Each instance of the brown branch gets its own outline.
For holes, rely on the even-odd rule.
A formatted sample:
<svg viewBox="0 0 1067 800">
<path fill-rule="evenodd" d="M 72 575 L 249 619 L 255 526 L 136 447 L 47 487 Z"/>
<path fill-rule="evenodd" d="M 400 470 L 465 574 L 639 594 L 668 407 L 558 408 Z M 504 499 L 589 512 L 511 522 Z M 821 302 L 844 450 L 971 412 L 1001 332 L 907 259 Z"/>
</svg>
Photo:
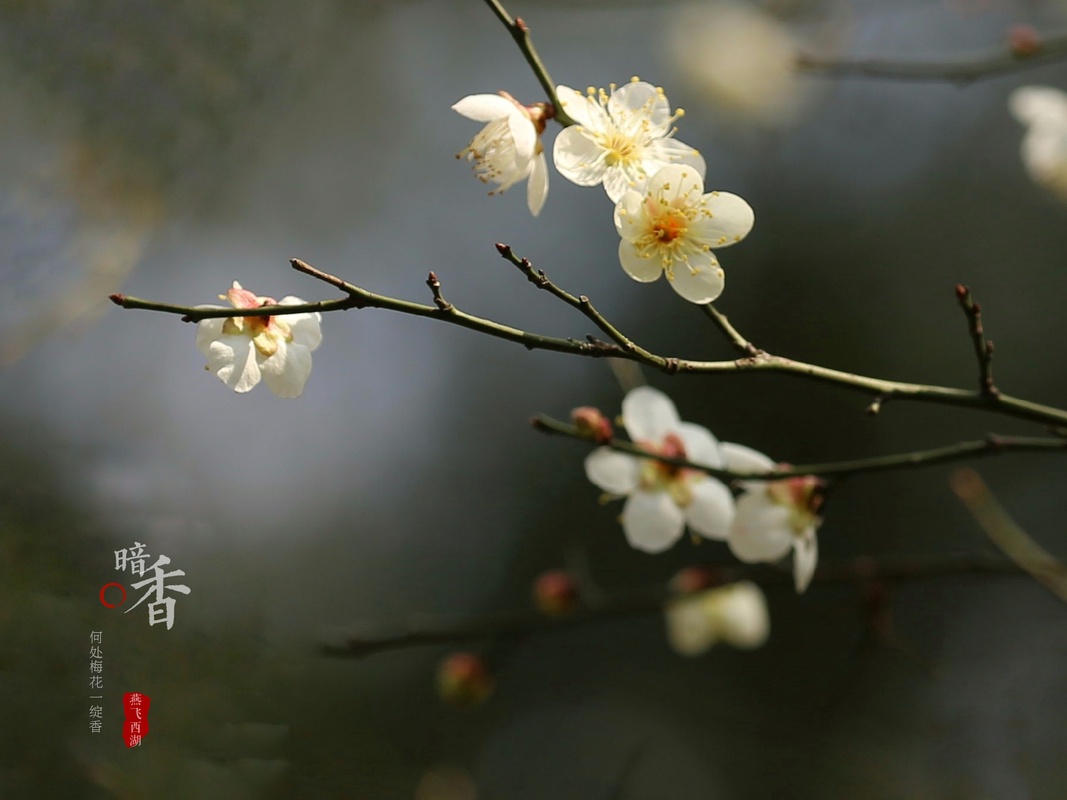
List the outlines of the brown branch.
<svg viewBox="0 0 1067 800">
<path fill-rule="evenodd" d="M 1000 395 L 1000 391 L 995 387 L 992 374 L 992 361 L 994 349 L 993 343 L 985 338 L 982 320 L 980 304 L 973 300 L 968 287 L 958 283 L 955 290 L 958 301 L 968 320 L 969 330 L 972 340 L 979 368 L 979 387 L 981 392 L 990 398 L 994 398 Z"/>
<path fill-rule="evenodd" d="M 982 440 L 963 442 L 938 448 L 862 459 L 781 467 L 771 472 L 757 473 L 745 473 L 713 468 L 684 459 L 659 455 L 651 456 L 637 444 L 615 438 L 595 443 L 640 458 L 652 458 L 663 463 L 704 472 L 721 480 L 774 480 L 807 475 L 831 477 L 917 468 L 966 459 L 983 457 L 1012 452 L 1052 452 L 1067 451 L 1067 438 L 1009 437 L 991 434 Z M 577 427 L 539 414 L 530 423 L 539 431 L 589 442 L 589 437 Z"/>
<path fill-rule="evenodd" d="M 600 604 L 561 617 L 547 617 L 532 611 L 493 614 L 458 620 L 431 620 L 417 627 L 409 624 L 401 625 L 385 632 L 350 636 L 341 643 L 321 645 L 320 651 L 323 655 L 342 658 L 360 658 L 380 652 L 416 647 L 538 635 L 624 617 L 663 613 L 665 603 L 672 595 L 659 588 L 614 596 Z M 891 559 L 878 562 L 868 556 L 841 563 L 824 563 L 817 568 L 812 583 L 865 585 L 873 581 L 898 583 L 919 581 L 957 575 L 1019 575 L 1021 571 L 1009 561 L 967 557 L 955 557 L 936 559 Z M 712 568 L 716 586 L 743 580 L 752 581 L 766 588 L 793 587 L 793 578 L 790 572 L 770 566 L 742 564 Z"/>
<path fill-rule="evenodd" d="M 911 81 L 949 81 L 963 84 L 1007 73 L 1025 70 L 1067 58 L 1067 33 L 1041 38 L 1036 49 L 1014 51 L 1007 45 L 951 61 L 919 61 L 884 59 L 845 59 L 823 58 L 811 55 L 799 55 L 796 60 L 796 67 L 800 72 L 836 77 L 881 79 Z"/>
</svg>

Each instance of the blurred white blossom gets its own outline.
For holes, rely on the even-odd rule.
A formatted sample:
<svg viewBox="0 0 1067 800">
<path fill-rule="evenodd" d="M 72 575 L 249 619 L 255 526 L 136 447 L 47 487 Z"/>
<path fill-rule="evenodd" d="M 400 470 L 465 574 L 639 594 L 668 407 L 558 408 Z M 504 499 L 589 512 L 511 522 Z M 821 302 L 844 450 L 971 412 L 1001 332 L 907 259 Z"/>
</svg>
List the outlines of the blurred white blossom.
<svg viewBox="0 0 1067 800">
<path fill-rule="evenodd" d="M 795 118 L 806 97 L 806 87 L 798 81 L 795 66 L 797 52 L 793 36 L 781 22 L 756 6 L 732 2 L 713 2 L 683 7 L 669 14 L 664 39 L 675 69 L 693 92 L 703 97 L 719 111 L 763 124 L 787 123 Z"/>
<path fill-rule="evenodd" d="M 719 443 L 704 427 L 681 421 L 673 403 L 666 395 L 650 387 L 643 386 L 631 390 L 622 401 L 623 423 L 632 441 L 651 454 L 649 458 L 638 457 L 603 447 L 594 450 L 585 460 L 586 475 L 596 485 L 613 496 L 626 497 L 621 519 L 625 535 L 632 547 L 651 553 L 661 552 L 672 546 L 682 535 L 686 525 L 705 538 L 726 540 L 734 513 L 734 502 L 730 491 L 723 483 L 698 470 L 680 467 L 656 460 L 655 455 L 678 458 L 715 468 L 724 466 Z"/>
<path fill-rule="evenodd" d="M 317 312 L 286 315 L 233 317 L 204 319 L 197 324 L 196 345 L 209 362 L 207 366 L 228 387 L 239 393 L 247 392 L 263 380 L 271 391 L 279 397 L 294 398 L 300 396 L 312 369 L 311 352 L 321 344 L 321 314 Z M 267 305 L 301 305 L 306 301 L 293 296 L 286 296 L 280 301 L 255 295 L 234 281 L 231 289 L 219 298 L 229 301 L 233 308 L 252 309 Z M 225 308 L 217 305 L 200 305 L 196 308 Z"/>
<path fill-rule="evenodd" d="M 466 149 L 456 156 L 473 162 L 476 176 L 484 183 L 494 183 L 497 187 L 489 194 L 500 194 L 521 180 L 527 180 L 527 204 L 532 215 L 536 217 L 544 206 L 548 191 L 548 175 L 547 162 L 540 139 L 544 126 L 543 107 L 537 106 L 528 109 L 506 93 L 496 94 L 480 94 L 465 97 L 452 106 L 455 111 L 468 119 L 488 123 L 472 140 Z"/>
<path fill-rule="evenodd" d="M 1027 172 L 1036 183 L 1056 193 L 1067 201 L 1067 93 L 1051 87 L 1041 86 L 1026 86 L 1015 89 L 1009 99 L 1009 107 L 1015 118 L 1028 127 L 1021 146 L 1022 159 Z"/>
<path fill-rule="evenodd" d="M 724 287 L 724 273 L 711 249 L 729 246 L 743 239 L 754 226 L 754 212 L 743 199 L 730 193 L 716 192 L 705 193 L 701 176 L 689 166 L 671 165 L 658 170 L 642 191 L 627 190 L 616 205 L 615 222 L 620 238 L 619 257 L 622 267 L 632 279 L 642 282 L 656 281 L 664 272 L 672 288 L 686 300 L 699 304 L 708 303 L 719 297 Z"/>
<path fill-rule="evenodd" d="M 612 202 L 617 202 L 627 190 L 642 187 L 649 177 L 663 167 L 674 163 L 687 165 L 703 179 L 705 172 L 704 160 L 697 150 L 673 138 L 673 123 L 685 113 L 680 109 L 672 116 L 669 103 L 662 89 L 635 78 L 622 87 L 610 86 L 610 93 L 590 86 L 586 95 L 566 86 L 557 86 L 557 94 L 562 108 L 577 124 L 568 127 L 558 134 L 554 144 L 554 162 L 558 171 L 569 180 L 581 186 L 602 185 Z"/>
<path fill-rule="evenodd" d="M 753 649 L 762 646 L 769 636 L 770 621 L 765 597 L 759 586 L 751 582 L 745 581 L 671 599 L 666 608 L 667 637 L 672 648 L 681 655 L 694 656 L 701 654 L 720 642 L 742 649 Z"/>
</svg>

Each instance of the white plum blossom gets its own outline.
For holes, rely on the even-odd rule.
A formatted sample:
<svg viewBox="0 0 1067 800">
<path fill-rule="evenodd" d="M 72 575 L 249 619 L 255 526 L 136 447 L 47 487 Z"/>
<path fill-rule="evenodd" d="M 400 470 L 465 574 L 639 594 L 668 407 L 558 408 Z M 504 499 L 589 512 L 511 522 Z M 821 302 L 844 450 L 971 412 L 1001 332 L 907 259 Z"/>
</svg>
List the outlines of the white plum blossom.
<svg viewBox="0 0 1067 800">
<path fill-rule="evenodd" d="M 734 0 L 713 0 L 679 7 L 666 16 L 664 50 L 670 62 L 689 89 L 714 106 L 717 118 L 772 126 L 786 124 L 795 120 L 811 92 L 811 86 L 800 81 L 796 67 L 798 48 L 791 31 L 769 10 L 763 6 Z M 833 49 L 832 42 L 818 41 L 812 49 L 824 53 Z"/>
<path fill-rule="evenodd" d="M 698 656 L 720 642 L 742 649 L 753 649 L 762 646 L 769 636 L 770 621 L 765 597 L 760 587 L 751 582 L 744 581 L 674 598 L 668 601 L 665 612 L 668 642 L 677 653 L 688 656 Z"/>
<path fill-rule="evenodd" d="M 565 178 L 581 186 L 602 185 L 612 202 L 617 202 L 630 189 L 639 188 L 662 167 L 675 163 L 689 166 L 703 179 L 706 163 L 697 150 L 673 138 L 673 123 L 685 113 L 680 109 L 672 116 L 669 103 L 662 89 L 634 78 L 622 87 L 610 86 L 610 93 L 589 86 L 586 95 L 562 85 L 556 88 L 562 110 L 576 122 L 557 135 L 553 152 L 555 167 Z"/>
<path fill-rule="evenodd" d="M 743 199 L 733 194 L 715 191 L 705 194 L 702 176 L 690 166 L 670 165 L 656 172 L 641 191 L 630 190 L 623 194 L 616 205 L 615 224 L 620 237 L 619 260 L 625 272 L 633 279 L 642 282 L 653 282 L 665 273 L 672 288 L 683 298 L 693 303 L 705 304 L 718 298 L 724 287 L 724 273 L 711 249 L 734 245 L 752 230 L 755 213 Z"/>
<path fill-rule="evenodd" d="M 475 121 L 488 123 L 457 156 L 473 162 L 475 174 L 484 183 L 493 183 L 497 186 L 489 194 L 500 194 L 519 181 L 527 180 L 527 204 L 532 215 L 536 217 L 543 207 L 548 193 L 548 167 L 540 137 L 545 125 L 544 104 L 526 108 L 505 92 L 498 94 L 480 94 L 465 97 L 452 106 L 457 113 Z"/>
<path fill-rule="evenodd" d="M 292 398 L 300 396 L 312 369 L 311 352 L 321 344 L 321 313 L 316 312 L 266 316 L 243 316 L 204 319 L 197 324 L 196 346 L 207 359 L 207 368 L 216 374 L 221 381 L 236 392 L 243 393 L 255 387 L 262 379 L 273 393 L 279 397 Z M 267 305 L 301 305 L 306 301 L 294 296 L 286 296 L 280 301 L 255 295 L 234 281 L 231 289 L 219 298 L 229 301 L 233 308 L 252 309 Z M 198 305 L 199 309 L 224 308 L 216 305 Z"/>
<path fill-rule="evenodd" d="M 663 552 L 679 540 L 687 524 L 695 532 L 709 539 L 726 540 L 735 511 L 731 491 L 721 482 L 696 469 L 684 468 L 656 460 L 656 455 L 678 458 L 715 468 L 724 466 L 719 443 L 704 427 L 681 421 L 671 400 L 663 392 L 642 385 L 630 391 L 622 401 L 623 424 L 632 441 L 651 455 L 646 459 L 603 447 L 594 450 L 585 460 L 585 474 L 597 486 L 613 496 L 626 498 L 621 517 L 624 534 L 632 547 L 651 553 Z"/>
<path fill-rule="evenodd" d="M 736 511 L 728 541 L 731 550 L 740 560 L 751 563 L 777 561 L 792 551 L 794 556 L 794 582 L 798 593 L 804 592 L 813 577 L 818 557 L 816 530 L 822 520 L 816 515 L 822 500 L 823 480 L 813 476 L 798 476 L 774 481 L 743 481 L 744 492 L 736 501 Z M 721 449 L 727 467 L 732 471 L 753 473 L 773 470 L 777 466 L 768 457 L 746 447 L 724 443 Z"/>
<path fill-rule="evenodd" d="M 1025 168 L 1035 182 L 1053 191 L 1067 201 L 1067 93 L 1051 87 L 1041 86 L 1025 86 L 1014 90 L 1009 99 L 1009 106 L 1014 116 L 1028 128 L 1021 146 L 1021 153 Z"/>
</svg>

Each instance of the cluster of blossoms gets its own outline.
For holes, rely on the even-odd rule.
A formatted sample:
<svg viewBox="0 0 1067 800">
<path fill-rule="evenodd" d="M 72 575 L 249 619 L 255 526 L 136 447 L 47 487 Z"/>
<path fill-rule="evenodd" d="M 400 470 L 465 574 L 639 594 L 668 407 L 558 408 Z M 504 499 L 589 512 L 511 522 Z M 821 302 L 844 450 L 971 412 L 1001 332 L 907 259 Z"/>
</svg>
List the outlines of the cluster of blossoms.
<svg viewBox="0 0 1067 800">
<path fill-rule="evenodd" d="M 621 519 L 624 534 L 633 548 L 658 554 L 676 544 L 687 527 L 704 538 L 726 542 L 734 555 L 744 562 L 772 562 L 794 552 L 794 576 L 797 592 L 803 592 L 811 581 L 817 561 L 816 529 L 820 521 L 816 513 L 822 498 L 822 483 L 812 475 L 773 480 L 742 480 L 737 500 L 730 488 L 701 469 L 677 464 L 662 459 L 682 460 L 693 465 L 753 475 L 773 471 L 777 465 L 766 456 L 746 446 L 718 441 L 708 430 L 696 424 L 682 422 L 671 399 L 651 387 L 638 387 L 627 394 L 622 403 L 622 422 L 632 441 L 649 456 L 636 456 L 603 446 L 593 451 L 584 462 L 587 478 L 611 497 L 625 498 Z"/>
<path fill-rule="evenodd" d="M 602 186 L 611 202 L 615 204 L 614 223 L 620 236 L 619 259 L 625 273 L 638 282 L 652 282 L 665 274 L 671 287 L 687 301 L 702 304 L 716 299 L 724 288 L 724 274 L 712 250 L 740 242 L 754 226 L 754 214 L 744 199 L 728 193 L 704 191 L 705 163 L 698 151 L 674 138 L 674 125 L 684 111 L 673 113 L 662 89 L 635 78 L 628 84 L 606 90 L 589 88 L 585 94 L 561 85 L 556 92 L 561 108 L 575 123 L 558 134 L 553 145 L 553 160 L 558 171 L 571 182 L 584 187 Z M 527 107 L 503 92 L 498 95 L 469 95 L 452 108 L 467 118 L 487 124 L 459 155 L 473 162 L 476 175 L 484 182 L 496 184 L 492 193 L 501 193 L 519 181 L 528 180 L 527 201 L 531 214 L 539 215 L 548 193 L 547 163 L 540 137 L 554 109 L 543 103 Z"/>
</svg>

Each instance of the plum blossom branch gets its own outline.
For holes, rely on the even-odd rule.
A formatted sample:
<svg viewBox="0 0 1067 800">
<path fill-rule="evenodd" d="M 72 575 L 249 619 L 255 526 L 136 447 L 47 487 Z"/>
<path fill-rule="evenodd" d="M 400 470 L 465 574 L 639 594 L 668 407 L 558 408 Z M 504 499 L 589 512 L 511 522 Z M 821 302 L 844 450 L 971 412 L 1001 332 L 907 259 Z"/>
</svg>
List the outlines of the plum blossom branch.
<svg viewBox="0 0 1067 800">
<path fill-rule="evenodd" d="M 844 59 L 822 58 L 811 55 L 799 55 L 795 63 L 798 71 L 837 77 L 916 81 L 948 81 L 967 83 L 1007 73 L 1025 70 L 1056 61 L 1067 59 L 1067 33 L 1041 38 L 1031 47 L 1026 48 L 1009 44 L 960 59 L 949 61 L 917 61 L 886 59 Z"/>
<path fill-rule="evenodd" d="M 871 395 L 875 398 L 869 410 L 874 414 L 887 400 L 906 400 L 976 409 L 1037 422 L 1059 428 L 1067 427 L 1067 411 L 1003 394 L 991 395 L 984 391 L 893 381 L 864 376 L 777 356 L 754 347 L 716 309 L 705 311 L 738 348 L 753 354 L 731 361 L 700 361 L 657 355 L 636 345 L 603 317 L 584 296 L 576 297 L 555 286 L 524 259 L 517 259 L 506 244 L 497 244 L 498 251 L 525 274 L 534 284 L 579 310 L 615 341 L 609 343 L 588 335 L 585 341 L 540 335 L 464 312 L 450 303 L 448 308 L 419 304 L 370 292 L 294 258 L 290 261 L 293 268 L 345 292 L 346 298 L 289 306 L 265 306 L 255 309 L 196 308 L 155 302 L 121 295 L 112 295 L 111 300 L 125 309 L 141 309 L 181 315 L 185 322 L 220 317 L 273 315 L 375 308 L 442 321 L 523 345 L 528 349 L 540 349 L 594 358 L 615 357 L 634 361 L 666 373 L 713 375 L 743 372 L 763 372 L 784 373 L 819 382 L 833 384 Z"/>
<path fill-rule="evenodd" d="M 320 654 L 342 658 L 362 658 L 376 653 L 400 649 L 494 639 L 522 637 L 593 624 L 609 619 L 662 613 L 669 594 L 661 588 L 619 594 L 565 616 L 548 617 L 532 610 L 493 614 L 458 620 L 427 618 L 418 625 L 407 623 L 386 631 L 349 636 L 342 642 L 321 645 Z M 840 563 L 822 563 L 815 572 L 814 582 L 825 584 L 856 584 L 862 587 L 875 582 L 888 583 L 912 582 L 961 575 L 1022 575 L 1019 568 L 1006 560 L 968 557 L 952 557 L 933 559 L 892 559 L 876 562 L 867 556 Z M 766 565 L 731 565 L 711 568 L 716 586 L 744 580 L 766 587 L 791 587 L 794 579 L 789 572 Z"/>
<path fill-rule="evenodd" d="M 968 287 L 961 285 L 956 285 L 956 291 L 957 299 L 968 320 L 970 332 L 979 368 L 979 390 L 989 397 L 995 397 L 999 395 L 999 390 L 995 387 L 992 375 L 992 361 L 994 349 L 993 342 L 985 338 L 982 321 L 980 304 L 973 300 Z"/>
<path fill-rule="evenodd" d="M 548 97 L 554 111 L 553 116 L 560 125 L 567 127 L 574 124 L 574 120 L 564 111 L 557 95 L 556 86 L 533 44 L 529 28 L 522 18 L 512 17 L 498 0 L 485 0 L 486 3 L 510 34 Z"/>
<path fill-rule="evenodd" d="M 1046 452 L 1067 451 L 1067 438 L 1009 437 L 990 434 L 985 439 L 958 443 L 937 448 L 869 458 L 783 467 L 770 472 L 752 473 L 713 468 L 680 458 L 657 454 L 653 457 L 658 461 L 676 466 L 702 471 L 721 480 L 749 480 L 753 479 L 774 480 L 807 475 L 830 477 L 924 467 L 958 460 L 1003 454 L 1009 452 Z M 538 431 L 589 441 L 591 436 L 578 427 L 538 414 L 530 422 Z M 640 457 L 649 457 L 647 451 L 629 441 L 612 438 L 607 440 L 598 439 L 595 443 L 617 451 Z"/>
</svg>

